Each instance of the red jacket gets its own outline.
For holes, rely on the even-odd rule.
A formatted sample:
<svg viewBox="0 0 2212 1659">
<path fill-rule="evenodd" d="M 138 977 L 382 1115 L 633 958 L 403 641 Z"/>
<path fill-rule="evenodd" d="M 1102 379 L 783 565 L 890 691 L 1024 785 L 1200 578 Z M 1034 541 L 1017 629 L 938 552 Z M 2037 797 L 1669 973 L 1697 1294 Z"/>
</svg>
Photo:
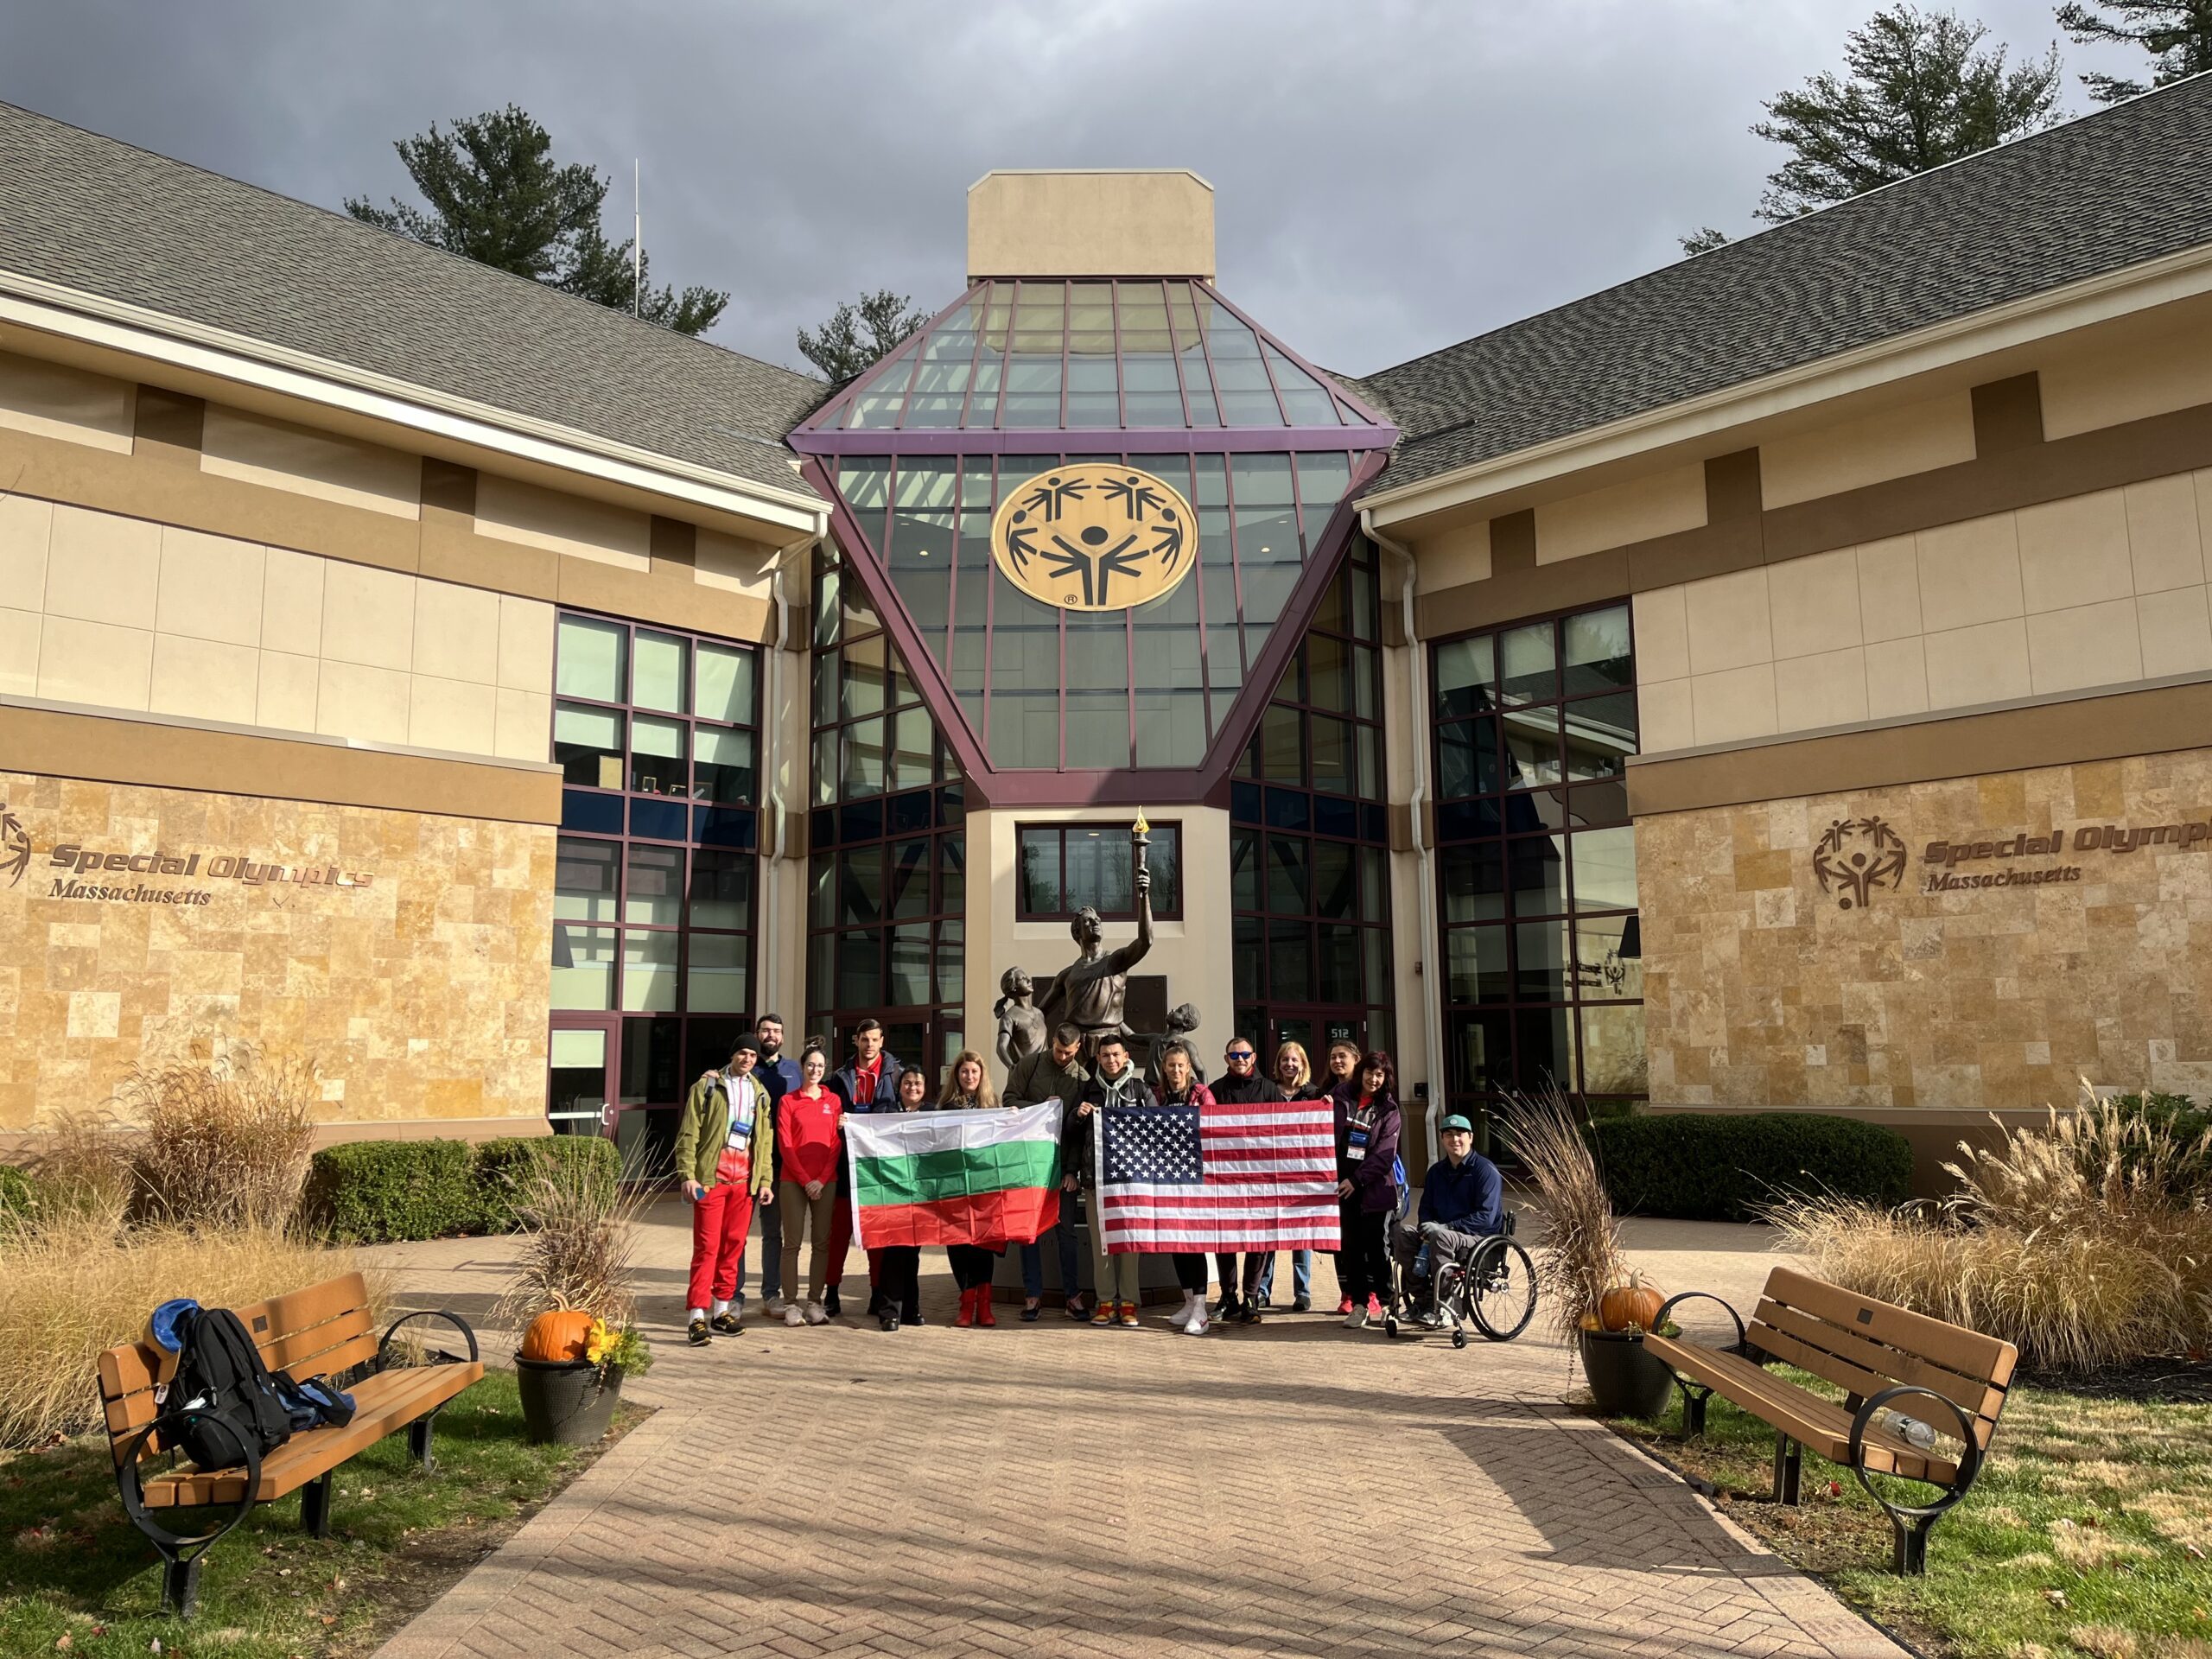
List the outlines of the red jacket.
<svg viewBox="0 0 2212 1659">
<path fill-rule="evenodd" d="M 821 1097 L 811 1100 L 797 1091 L 785 1095 L 777 1106 L 775 1141 L 780 1179 L 800 1183 L 834 1182 L 836 1179 L 844 1103 L 825 1085 Z"/>
</svg>

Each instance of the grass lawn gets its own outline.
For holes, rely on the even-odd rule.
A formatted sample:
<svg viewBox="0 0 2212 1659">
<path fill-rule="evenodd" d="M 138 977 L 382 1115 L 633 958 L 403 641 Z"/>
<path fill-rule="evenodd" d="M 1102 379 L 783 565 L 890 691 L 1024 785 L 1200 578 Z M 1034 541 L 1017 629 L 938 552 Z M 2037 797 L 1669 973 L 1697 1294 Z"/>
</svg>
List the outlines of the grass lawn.
<svg viewBox="0 0 2212 1659">
<path fill-rule="evenodd" d="M 495 1370 L 442 1411 L 435 1434 L 435 1471 L 426 1477 L 411 1465 L 404 1434 L 391 1437 L 340 1466 L 334 1476 L 331 1537 L 318 1541 L 302 1533 L 297 1494 L 261 1507 L 205 1558 L 199 1615 L 188 1624 L 159 1613 L 160 1560 L 121 1511 L 106 1436 L 94 1433 L 40 1452 L 0 1452 L 0 1655 L 224 1655 L 245 1659 L 365 1652 L 473 1566 L 604 1449 L 525 1445 L 514 1377 Z M 617 1435 L 641 1414 L 626 1406 L 617 1416 Z"/>
<path fill-rule="evenodd" d="M 1901 1579 L 1888 1572 L 1892 1538 L 1887 1521 L 1847 1469 L 1805 1453 L 1800 1509 L 1749 1500 L 1771 1491 L 1772 1430 L 1715 1395 L 1700 1441 L 1682 1440 L 1679 1400 L 1660 1426 L 1616 1419 L 1613 1428 L 1719 1489 L 1730 1516 L 1786 1558 L 1820 1576 L 1853 1605 L 1925 1652 L 1949 1656 L 2092 1655 L 2094 1659 L 2212 1659 L 2212 1405 L 2150 1404 L 2023 1386 L 2013 1390 L 1996 1431 L 1993 1455 L 1970 1496 L 1934 1529 L 1925 1578 Z M 1804 1374 L 1780 1367 L 1780 1375 L 1834 1398 L 1840 1394 Z"/>
</svg>

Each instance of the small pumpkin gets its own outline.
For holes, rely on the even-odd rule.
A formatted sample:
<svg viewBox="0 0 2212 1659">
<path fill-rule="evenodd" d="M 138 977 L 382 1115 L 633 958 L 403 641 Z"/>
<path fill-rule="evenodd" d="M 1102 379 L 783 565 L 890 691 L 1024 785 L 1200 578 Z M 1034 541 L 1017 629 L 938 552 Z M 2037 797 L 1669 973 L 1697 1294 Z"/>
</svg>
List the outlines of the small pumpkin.
<svg viewBox="0 0 2212 1659">
<path fill-rule="evenodd" d="M 521 1349 L 523 1357 L 538 1362 L 563 1363 L 584 1360 L 594 1321 L 590 1313 L 572 1309 L 556 1309 L 539 1313 L 526 1329 Z"/>
<path fill-rule="evenodd" d="M 1648 1332 L 1655 1328 L 1664 1300 L 1657 1290 L 1633 1276 L 1628 1284 L 1606 1289 L 1599 1300 L 1599 1319 L 1603 1330 L 1618 1332 L 1633 1330 Z"/>
</svg>

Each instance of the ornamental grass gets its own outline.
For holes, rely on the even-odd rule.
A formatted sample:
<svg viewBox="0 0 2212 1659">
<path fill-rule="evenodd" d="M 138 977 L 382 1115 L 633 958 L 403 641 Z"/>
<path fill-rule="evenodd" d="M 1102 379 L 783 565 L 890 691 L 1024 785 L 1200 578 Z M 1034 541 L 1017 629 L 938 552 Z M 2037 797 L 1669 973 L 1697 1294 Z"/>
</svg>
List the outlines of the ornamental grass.
<svg viewBox="0 0 2212 1659">
<path fill-rule="evenodd" d="M 512 1287 L 499 1307 L 499 1322 L 519 1332 L 538 1313 L 555 1309 L 588 1312 L 617 1332 L 632 1326 L 635 1309 L 634 1259 L 639 1213 L 653 1194 L 636 1166 L 616 1167 L 597 1160 L 561 1159 L 548 1161 L 521 1185 L 513 1206 L 521 1227 L 519 1258 Z"/>
<path fill-rule="evenodd" d="M 1501 1126 L 1536 1191 L 1546 1219 L 1541 1243 L 1534 1252 L 1540 1281 L 1550 1297 L 1552 1329 L 1572 1353 L 1584 1324 L 1595 1316 L 1605 1290 L 1630 1281 L 1616 1219 L 1604 1177 L 1573 1105 L 1555 1083 L 1532 1092 L 1509 1096 L 1497 1110 Z"/>
<path fill-rule="evenodd" d="M 2001 1144 L 1988 1149 L 1961 1146 L 1962 1161 L 1944 1166 L 1961 1185 L 1942 1205 L 1913 1205 L 1893 1210 L 1832 1198 L 1783 1198 L 1764 1212 L 1821 1275 L 1847 1287 L 2014 1342 L 2029 1366 L 2055 1373 L 2085 1373 L 2149 1357 L 2201 1351 L 2212 1344 L 2212 1212 L 2195 1174 L 2212 1151 L 2212 1137 L 2091 1097 L 2073 1113 L 2052 1109 L 2043 1124 L 2002 1128 Z"/>
<path fill-rule="evenodd" d="M 191 1297 L 209 1306 L 236 1306 L 295 1290 L 357 1268 L 348 1253 L 321 1249 L 279 1229 L 254 1227 L 222 1230 L 160 1225 L 125 1229 L 96 1216 L 63 1214 L 0 1220 L 0 1446 L 26 1446 L 95 1427 L 101 1422 L 95 1366 L 103 1349 L 141 1337 L 154 1306 L 172 1297 Z M 372 1306 L 382 1312 L 387 1288 L 375 1274 L 368 1275 Z"/>
<path fill-rule="evenodd" d="M 297 1211 L 313 1147 L 314 1109 L 321 1091 L 313 1061 L 247 1041 L 192 1033 L 172 1058 L 149 1060 L 133 1067 L 117 1095 L 123 1114 L 143 1128 L 133 1147 L 132 1212 L 146 1221 L 181 1226 L 278 1228 L 291 1223 Z"/>
</svg>

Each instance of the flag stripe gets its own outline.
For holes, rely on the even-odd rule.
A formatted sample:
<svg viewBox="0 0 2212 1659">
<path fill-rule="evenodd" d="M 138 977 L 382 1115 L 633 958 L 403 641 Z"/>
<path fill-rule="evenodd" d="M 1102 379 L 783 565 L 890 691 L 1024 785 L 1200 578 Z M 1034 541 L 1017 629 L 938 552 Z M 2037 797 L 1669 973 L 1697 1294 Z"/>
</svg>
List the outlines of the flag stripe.
<svg viewBox="0 0 2212 1659">
<path fill-rule="evenodd" d="M 1013 1189 L 970 1198 L 950 1198 L 929 1204 L 879 1205 L 858 1213 L 855 1236 L 864 1249 L 889 1246 L 963 1244 L 997 1239 L 1014 1243 L 1030 1243 L 1058 1223 L 1061 1192 L 1055 1187 Z"/>
<path fill-rule="evenodd" d="M 1094 1133 L 1102 1180 L 1098 1191 L 1102 1233 L 1110 1250 L 1260 1250 L 1339 1248 L 1333 1106 L 1327 1102 L 1215 1103 L 1199 1108 L 1100 1113 Z"/>
<path fill-rule="evenodd" d="M 910 1204 L 1020 1187 L 1042 1187 L 1057 1182 L 1060 1152 L 1056 1141 L 1018 1141 L 979 1147 L 959 1147 L 896 1157 L 855 1156 L 853 1195 L 860 1206 Z"/>
</svg>

